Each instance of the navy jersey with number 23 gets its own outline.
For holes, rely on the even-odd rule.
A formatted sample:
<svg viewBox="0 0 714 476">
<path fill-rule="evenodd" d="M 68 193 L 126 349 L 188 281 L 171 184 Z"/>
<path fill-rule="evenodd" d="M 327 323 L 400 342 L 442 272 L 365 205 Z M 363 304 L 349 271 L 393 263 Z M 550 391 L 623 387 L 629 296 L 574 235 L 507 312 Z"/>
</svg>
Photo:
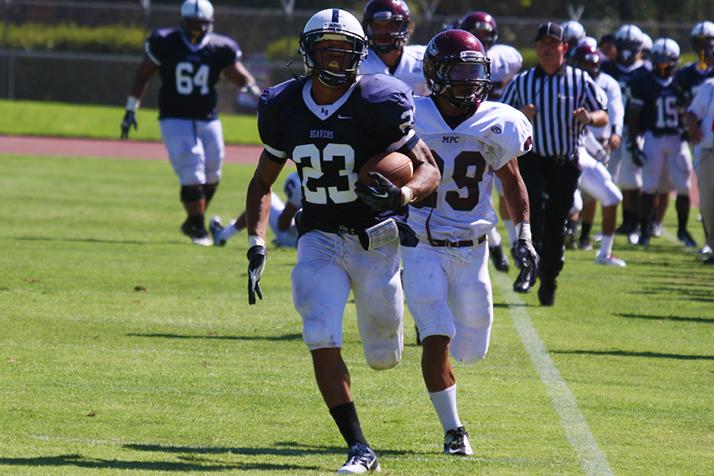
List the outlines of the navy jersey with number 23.
<svg viewBox="0 0 714 476">
<path fill-rule="evenodd" d="M 411 92 L 405 84 L 392 77 L 379 74 L 359 77 L 355 84 L 335 103 L 325 106 L 316 104 L 311 95 L 311 78 L 294 79 L 265 90 L 259 103 L 258 124 L 261 138 L 269 158 L 281 164 L 289 158 L 295 162 L 301 179 L 303 195 L 303 222 L 307 230 L 318 227 L 319 223 L 358 229 L 371 226 L 381 218 L 360 200 L 354 190 L 360 168 L 369 158 L 383 151 L 409 150 L 419 141 L 413 129 L 414 105 Z"/>
</svg>

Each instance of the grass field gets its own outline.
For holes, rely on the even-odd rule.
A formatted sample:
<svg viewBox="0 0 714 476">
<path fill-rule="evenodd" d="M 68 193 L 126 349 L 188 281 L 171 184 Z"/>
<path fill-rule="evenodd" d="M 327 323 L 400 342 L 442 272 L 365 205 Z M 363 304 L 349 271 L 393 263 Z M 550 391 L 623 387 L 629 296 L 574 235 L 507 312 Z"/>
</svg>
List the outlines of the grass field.
<svg viewBox="0 0 714 476">
<path fill-rule="evenodd" d="M 35 101 L 16 101 L 0 100 L 0 134 L 72 137 L 85 137 L 101 139 L 118 139 L 120 135 L 120 126 L 124 113 L 123 107 L 116 107 L 62 103 L 51 103 Z M 260 144 L 255 115 L 222 114 L 220 117 L 223 125 L 225 142 L 231 144 Z M 130 139 L 160 141 L 160 134 L 157 110 L 141 108 L 137 113 L 138 129 L 130 131 Z"/>
<path fill-rule="evenodd" d="M 182 219 L 174 177 L 167 162 L 0 156 L 0 198 L 3 203 L 0 250 L 0 474 L 155 474 L 164 472 L 250 474 L 330 474 L 344 461 L 345 449 L 314 384 L 309 355 L 300 338 L 300 321 L 291 304 L 289 276 L 295 252 L 271 247 L 263 287 L 266 298 L 255 307 L 246 306 L 245 235 L 220 248 L 191 247 L 177 230 Z M 477 456 L 461 460 L 440 455 L 441 430 L 422 385 L 411 317 L 406 316 L 406 347 L 402 363 L 394 371 L 374 372 L 364 363 L 350 302 L 345 319 L 345 356 L 352 373 L 356 401 L 367 436 L 380 455 L 384 473 L 398 475 L 549 474 L 711 474 L 714 443 L 714 270 L 700 266 L 697 257 L 663 236 L 646 252 L 617 241 L 615 251 L 629 262 L 626 270 L 594 266 L 593 252 L 569 251 L 554 308 L 540 308 L 535 295 L 517 296 L 508 290 L 514 275 L 493 274 L 496 318 L 489 358 L 475 366 L 456 366 L 461 414 L 471 434 Z M 250 166 L 228 165 L 212 210 L 226 218 L 241 211 Z M 701 228 L 694 222 L 690 227 L 701 242 Z M 672 231 L 674 214 L 670 209 L 667 225 Z M 114 126 L 120 111 L 112 110 Z"/>
</svg>

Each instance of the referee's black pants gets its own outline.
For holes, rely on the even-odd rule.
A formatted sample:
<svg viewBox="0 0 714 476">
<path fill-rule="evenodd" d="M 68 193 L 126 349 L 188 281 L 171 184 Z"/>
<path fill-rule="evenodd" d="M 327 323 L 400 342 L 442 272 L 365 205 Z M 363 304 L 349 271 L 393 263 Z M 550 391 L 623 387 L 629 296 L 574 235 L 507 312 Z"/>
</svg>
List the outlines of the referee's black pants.
<svg viewBox="0 0 714 476">
<path fill-rule="evenodd" d="M 541 258 L 540 276 L 555 279 L 564 266 L 564 238 L 566 231 L 566 220 L 573 205 L 575 192 L 581 171 L 577 159 L 561 160 L 551 157 L 542 157 L 529 152 L 518 159 L 520 171 L 528 191 L 530 206 L 530 220 L 534 244 Z"/>
</svg>

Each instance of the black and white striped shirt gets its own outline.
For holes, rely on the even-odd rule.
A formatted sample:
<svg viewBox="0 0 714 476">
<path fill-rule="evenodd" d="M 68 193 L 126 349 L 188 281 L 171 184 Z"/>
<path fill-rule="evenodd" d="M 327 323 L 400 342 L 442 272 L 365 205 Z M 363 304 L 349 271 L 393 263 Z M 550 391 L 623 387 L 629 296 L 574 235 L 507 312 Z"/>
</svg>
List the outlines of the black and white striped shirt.
<svg viewBox="0 0 714 476">
<path fill-rule="evenodd" d="M 580 69 L 565 65 L 554 74 L 549 76 L 539 65 L 520 73 L 509 83 L 500 100 L 518 109 L 529 104 L 535 105 L 535 115 L 533 119 L 534 138 L 534 153 L 540 156 L 559 156 L 574 157 L 577 152 L 585 125 L 578 122 L 572 112 L 583 106 L 587 111 L 607 110 L 607 97 L 586 72 Z"/>
</svg>

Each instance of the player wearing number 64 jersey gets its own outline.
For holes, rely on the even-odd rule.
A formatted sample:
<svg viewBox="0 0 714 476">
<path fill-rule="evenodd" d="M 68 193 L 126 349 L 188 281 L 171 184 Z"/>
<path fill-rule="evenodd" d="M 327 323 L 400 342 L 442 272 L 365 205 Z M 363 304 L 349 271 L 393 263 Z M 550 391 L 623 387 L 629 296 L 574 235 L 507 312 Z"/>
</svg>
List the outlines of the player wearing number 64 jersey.
<svg viewBox="0 0 714 476">
<path fill-rule="evenodd" d="M 465 363 L 475 362 L 485 357 L 489 344 L 493 312 L 486 234 L 498 221 L 491 199 L 494 174 L 501 180 L 510 212 L 519 231 L 516 252 L 522 271 L 514 287 L 517 291 L 528 292 L 537 275 L 538 257 L 530 241 L 528 193 L 519 172 L 516 158 L 531 149 L 532 125 L 521 112 L 507 105 L 485 101 L 490 87 L 490 62 L 480 41 L 469 32 L 454 29 L 439 33 L 428 43 L 424 64 L 425 75 L 433 96 L 416 98 L 415 129 L 429 147 L 442 173 L 441 182 L 435 193 L 410 208 L 409 223 L 421 238 L 416 248 L 403 248 L 404 280 L 407 303 L 417 325 L 422 341 L 422 372 L 430 398 L 444 429 L 444 453 L 469 455 L 473 453 L 465 430 L 456 412 L 456 385 L 448 354 Z"/>
<path fill-rule="evenodd" d="M 159 96 L 159 117 L 161 133 L 172 166 L 180 182 L 180 199 L 188 216 L 181 226 L 181 231 L 196 244 L 207 246 L 212 244 L 205 227 L 204 214 L 219 184 L 224 154 L 223 132 L 217 113 L 217 95 L 215 86 L 222 74 L 239 87 L 246 87 L 252 94 L 260 95 L 254 79 L 241 62 L 242 53 L 237 43 L 229 37 L 213 33 L 213 7 L 208 0 L 185 0 L 181 7 L 181 28 L 155 30 L 145 42 L 145 55 L 138 67 L 131 88 L 121 126 L 121 139 L 127 139 L 132 126 L 137 129 L 136 112 L 148 81 L 158 71 L 161 81 Z"/>
</svg>

